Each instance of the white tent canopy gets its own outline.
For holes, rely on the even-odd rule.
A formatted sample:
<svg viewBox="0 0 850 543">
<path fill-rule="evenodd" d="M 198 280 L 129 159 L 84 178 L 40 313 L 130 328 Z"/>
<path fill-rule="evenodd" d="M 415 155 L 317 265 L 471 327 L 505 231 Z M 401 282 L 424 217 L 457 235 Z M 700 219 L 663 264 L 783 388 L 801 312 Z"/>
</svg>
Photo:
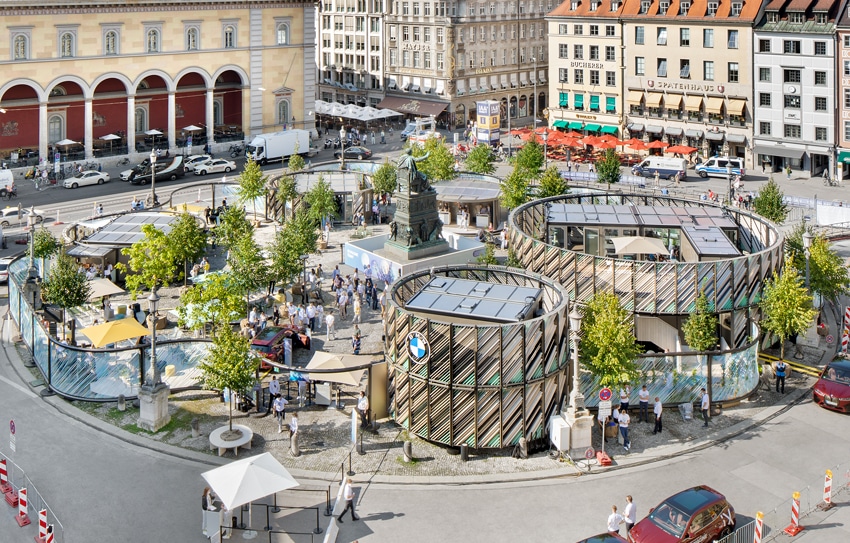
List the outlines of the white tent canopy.
<svg viewBox="0 0 850 543">
<path fill-rule="evenodd" d="M 245 504 L 300 485 L 282 464 L 278 462 L 269 452 L 259 455 L 241 459 L 201 474 L 214 492 L 221 500 L 225 509 L 230 510 Z"/>
<path fill-rule="evenodd" d="M 347 355 L 316 351 L 305 369 L 307 374 L 311 370 L 316 370 L 320 369 L 325 370 L 338 369 L 340 372 L 326 373 L 315 373 L 311 374 L 311 380 L 331 382 L 353 386 L 359 386 L 366 369 L 349 369 L 355 367 L 362 366 L 371 362 L 372 357 L 364 355 Z"/>
<path fill-rule="evenodd" d="M 91 288 L 90 294 L 87 300 L 92 301 L 102 297 L 125 293 L 125 290 L 120 288 L 107 278 L 97 278 L 89 281 Z"/>
<path fill-rule="evenodd" d="M 660 239 L 636 236 L 629 236 L 625 237 L 611 238 L 615 249 L 615 254 L 666 254 L 668 250 Z"/>
<path fill-rule="evenodd" d="M 368 106 L 358 106 L 354 104 L 343 104 L 335 102 L 330 103 L 320 100 L 315 100 L 315 110 L 317 114 L 339 117 L 363 121 L 368 121 L 390 117 L 399 116 L 402 114 L 395 111 L 387 109 L 378 109 Z"/>
</svg>

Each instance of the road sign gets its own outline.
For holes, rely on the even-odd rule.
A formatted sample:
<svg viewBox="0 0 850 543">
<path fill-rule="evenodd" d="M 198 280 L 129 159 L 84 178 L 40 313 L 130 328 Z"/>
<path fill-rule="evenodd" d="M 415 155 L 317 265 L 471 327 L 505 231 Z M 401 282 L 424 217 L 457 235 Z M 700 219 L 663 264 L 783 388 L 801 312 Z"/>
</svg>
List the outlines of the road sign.
<svg viewBox="0 0 850 543">
<path fill-rule="evenodd" d="M 604 418 L 610 416 L 612 412 L 612 401 L 608 400 L 598 402 L 598 417 Z"/>
<path fill-rule="evenodd" d="M 596 454 L 594 449 L 590 446 L 585 452 L 585 458 L 589 460 L 590 459 L 594 458 Z"/>
<path fill-rule="evenodd" d="M 15 424 L 13 420 L 10 420 L 10 429 L 11 435 L 14 435 L 16 431 L 16 427 Z"/>
<path fill-rule="evenodd" d="M 10 419 L 10 449 L 12 452 L 16 452 L 16 427 L 14 421 Z"/>
<path fill-rule="evenodd" d="M 600 390 L 599 395 L 599 399 L 602 401 L 606 401 L 611 400 L 612 396 L 612 392 L 610 388 L 605 387 Z"/>
</svg>

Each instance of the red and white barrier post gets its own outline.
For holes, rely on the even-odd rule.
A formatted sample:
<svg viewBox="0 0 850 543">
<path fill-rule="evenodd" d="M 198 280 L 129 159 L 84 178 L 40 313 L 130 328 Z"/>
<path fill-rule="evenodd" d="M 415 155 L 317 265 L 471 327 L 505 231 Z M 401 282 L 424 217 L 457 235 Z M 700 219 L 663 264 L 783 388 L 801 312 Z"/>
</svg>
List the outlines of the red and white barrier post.
<svg viewBox="0 0 850 543">
<path fill-rule="evenodd" d="M 38 511 L 38 536 L 34 538 L 37 543 L 46 543 L 48 525 L 47 524 L 47 513 L 46 509 L 42 509 Z"/>
<path fill-rule="evenodd" d="M 27 514 L 27 488 L 20 488 L 18 495 L 18 504 L 19 512 L 15 519 L 21 528 L 22 527 L 29 525 L 31 522 Z"/>
<path fill-rule="evenodd" d="M 54 525 L 50 524 L 47 529 L 45 543 L 54 543 Z"/>
<path fill-rule="evenodd" d="M 5 458 L 0 460 L 0 493 L 5 494 L 12 492 L 13 488 L 8 481 L 7 462 Z"/>
<path fill-rule="evenodd" d="M 825 511 L 831 509 L 834 505 L 831 500 L 832 494 L 832 477 L 833 475 L 831 470 L 826 470 L 824 488 L 823 502 L 818 505 L 818 508 Z"/>
<path fill-rule="evenodd" d="M 794 492 L 792 498 L 792 513 L 791 524 L 783 531 L 788 535 L 793 537 L 800 533 L 804 528 L 799 524 L 800 508 L 800 492 Z"/>
<path fill-rule="evenodd" d="M 761 512 L 757 512 L 755 523 L 754 536 L 753 543 L 762 543 L 763 526 L 763 522 L 764 514 Z"/>
</svg>

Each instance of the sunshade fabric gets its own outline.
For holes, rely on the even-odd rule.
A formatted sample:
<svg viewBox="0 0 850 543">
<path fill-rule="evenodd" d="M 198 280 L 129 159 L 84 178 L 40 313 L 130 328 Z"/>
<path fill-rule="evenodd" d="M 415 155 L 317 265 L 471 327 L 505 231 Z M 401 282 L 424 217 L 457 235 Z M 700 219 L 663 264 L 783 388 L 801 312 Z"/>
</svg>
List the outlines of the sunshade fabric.
<svg viewBox="0 0 850 543">
<path fill-rule="evenodd" d="M 601 132 L 604 134 L 609 134 L 616 135 L 619 131 L 618 127 L 609 125 L 603 125 L 601 128 Z"/>
<path fill-rule="evenodd" d="M 109 296 L 117 294 L 122 294 L 126 291 L 120 288 L 107 278 L 97 278 L 89 281 L 91 289 L 88 299 L 90 301 L 106 296 Z"/>
<path fill-rule="evenodd" d="M 98 348 L 121 341 L 128 339 L 137 338 L 148 334 L 149 330 L 140 324 L 134 319 L 121 319 L 85 328 L 79 331 L 91 340 L 94 347 Z"/>
<path fill-rule="evenodd" d="M 591 132 L 596 132 L 600 130 L 601 126 L 598 124 L 588 124 L 585 126 L 585 130 Z"/>
<path fill-rule="evenodd" d="M 606 97 L 606 112 L 612 112 L 616 111 L 616 97 Z"/>
<path fill-rule="evenodd" d="M 570 125 L 567 121 L 563 120 L 558 120 L 554 121 L 553 126 L 555 128 L 566 128 Z"/>
<path fill-rule="evenodd" d="M 659 107 L 661 100 L 663 97 L 663 93 L 657 93 L 651 92 L 646 94 L 646 107 Z"/>
<path fill-rule="evenodd" d="M 600 103 L 600 97 L 597 95 L 591 95 L 590 98 L 590 107 L 592 110 L 595 109 L 599 109 Z"/>
<path fill-rule="evenodd" d="M 668 95 L 664 105 L 669 109 L 675 109 L 681 106 L 683 100 L 683 96 L 674 94 L 672 95 Z"/>
<path fill-rule="evenodd" d="M 584 95 L 582 94 L 576 94 L 574 97 L 574 107 L 578 109 L 583 108 L 584 104 Z"/>
<path fill-rule="evenodd" d="M 630 90 L 627 99 L 627 103 L 631 105 L 640 105 L 641 102 L 644 96 L 644 94 L 642 91 Z"/>
<path fill-rule="evenodd" d="M 444 111 L 449 104 L 445 102 L 437 102 L 414 99 L 406 97 L 388 97 L 378 104 L 377 108 L 386 108 L 394 110 L 404 114 L 412 114 L 422 116 L 434 116 L 438 115 Z"/>
<path fill-rule="evenodd" d="M 583 127 L 583 123 L 579 121 L 574 121 L 569 123 L 569 129 L 574 130 L 581 130 Z"/>
<path fill-rule="evenodd" d="M 231 510 L 245 504 L 300 485 L 292 476 L 269 452 L 260 455 L 241 459 L 212 470 L 205 472 L 202 476 L 222 502 L 225 509 Z"/>
<path fill-rule="evenodd" d="M 717 97 L 708 97 L 706 104 L 706 112 L 709 113 L 720 114 L 724 103 L 723 98 Z"/>
<path fill-rule="evenodd" d="M 685 97 L 685 108 L 687 111 L 698 112 L 701 110 L 703 99 L 702 95 L 689 95 Z"/>
<path fill-rule="evenodd" d="M 744 109 L 746 105 L 746 100 L 736 99 L 730 99 L 729 104 L 727 110 L 730 115 L 738 115 L 740 116 L 744 114 Z"/>
<path fill-rule="evenodd" d="M 371 362 L 371 357 L 358 355 L 346 355 L 316 351 L 305 369 L 306 374 L 311 370 L 323 369 L 321 370 L 339 369 L 339 372 L 327 373 L 316 373 L 311 375 L 312 381 L 323 381 L 332 382 L 354 386 L 358 386 L 366 369 L 361 369 L 351 370 L 350 368 L 364 365 Z"/>
<path fill-rule="evenodd" d="M 662 241 L 657 238 L 651 238 L 635 236 L 627 237 L 612 238 L 611 240 L 614 245 L 616 254 L 667 254 L 667 249 Z"/>
</svg>

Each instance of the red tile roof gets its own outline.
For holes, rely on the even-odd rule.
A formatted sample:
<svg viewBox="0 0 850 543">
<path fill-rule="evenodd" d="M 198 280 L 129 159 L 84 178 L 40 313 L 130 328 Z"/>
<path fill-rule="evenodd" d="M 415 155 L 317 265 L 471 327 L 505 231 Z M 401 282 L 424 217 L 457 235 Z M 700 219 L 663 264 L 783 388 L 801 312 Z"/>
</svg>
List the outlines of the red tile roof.
<svg viewBox="0 0 850 543">
<path fill-rule="evenodd" d="M 575 10 L 571 9 L 573 0 L 566 0 L 547 15 L 550 16 L 564 16 L 610 18 L 617 18 L 623 10 L 624 2 L 620 1 L 617 11 L 611 11 L 612 0 L 600 0 L 596 10 L 591 11 L 591 0 L 580 0 Z"/>
</svg>

